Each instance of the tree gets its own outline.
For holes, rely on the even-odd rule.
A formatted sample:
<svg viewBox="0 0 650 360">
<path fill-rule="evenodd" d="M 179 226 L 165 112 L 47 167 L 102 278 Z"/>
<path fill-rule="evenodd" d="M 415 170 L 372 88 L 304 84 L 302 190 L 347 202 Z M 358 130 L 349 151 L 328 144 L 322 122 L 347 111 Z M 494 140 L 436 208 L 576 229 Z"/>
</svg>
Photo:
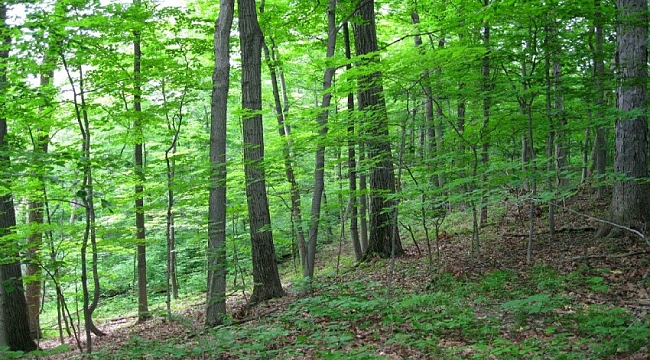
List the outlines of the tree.
<svg viewBox="0 0 650 360">
<path fill-rule="evenodd" d="M 295 164 L 295 155 L 293 152 L 293 141 L 291 138 L 291 127 L 287 121 L 287 117 L 289 109 L 288 98 L 285 79 L 275 47 L 274 38 L 270 37 L 263 42 L 263 49 L 266 61 L 268 65 L 270 74 L 274 101 L 274 108 L 278 125 L 278 132 L 281 138 L 287 139 L 283 143 L 283 151 L 285 174 L 287 181 L 290 186 L 291 216 L 292 226 L 295 230 L 300 262 L 304 270 L 307 263 L 307 244 L 305 238 L 302 221 L 302 207 L 300 193 L 300 188 L 297 181 L 294 168 Z M 260 13 L 264 14 L 264 1 L 260 6 Z M 282 96 L 284 100 L 284 106 L 283 106 L 280 93 L 280 88 L 282 88 Z M 266 43 L 271 42 L 271 47 Z"/>
<path fill-rule="evenodd" d="M 284 292 L 280 280 L 276 260 L 266 187 L 264 164 L 264 133 L 261 110 L 262 106 L 261 87 L 261 52 L 263 37 L 257 18 L 255 0 L 238 0 L 238 13 L 242 64 L 241 81 L 243 120 L 244 163 L 247 200 L 250 228 L 254 288 L 250 301 L 253 304 L 270 299 L 283 296 Z"/>
<path fill-rule="evenodd" d="M 29 129 L 35 160 L 38 167 L 34 172 L 34 176 L 39 188 L 35 199 L 28 199 L 28 222 L 31 228 L 28 237 L 26 275 L 30 280 L 26 282 L 25 287 L 29 313 L 29 324 L 32 338 L 36 339 L 42 336 L 40 325 L 41 299 L 42 285 L 43 284 L 41 251 L 43 240 L 43 231 L 41 227 L 44 222 L 45 195 L 46 195 L 44 178 L 46 174 L 42 172 L 49 146 L 49 124 Z M 53 77 L 53 71 L 48 70 L 40 74 L 40 86 L 47 92 L 46 88 L 50 85 L 50 81 Z M 48 67 L 48 60 L 49 56 L 44 56 L 44 66 Z M 42 108 L 38 111 L 43 113 Z"/>
<path fill-rule="evenodd" d="M 604 117 L 605 107 L 605 97 L 604 86 L 605 74 L 603 25 L 604 21 L 600 0 L 594 0 L 593 31 L 594 31 L 595 41 L 593 52 L 593 69 L 595 84 L 595 94 L 596 117 L 599 121 Z M 607 152 L 606 146 L 605 127 L 598 123 L 596 130 L 596 134 L 594 144 L 594 150 L 593 154 L 595 171 L 598 176 L 603 176 L 606 170 Z M 602 199 L 604 191 L 604 186 L 597 186 L 597 196 Z"/>
<path fill-rule="evenodd" d="M 142 99 L 141 60 L 142 56 L 141 47 L 141 30 L 137 29 L 133 32 L 134 39 L 133 44 L 134 54 L 133 71 L 134 69 L 133 96 L 133 104 L 134 116 L 133 127 L 135 134 L 134 152 L 136 181 L 135 188 L 135 215 L 136 229 L 137 257 L 138 299 L 138 322 L 146 321 L 150 316 L 148 308 L 147 277 L 146 252 L 145 217 L 144 210 L 144 191 L 145 173 L 143 157 L 143 147 L 144 139 L 142 117 Z M 141 0 L 134 0 L 133 4 L 138 11 L 141 4 Z"/>
<path fill-rule="evenodd" d="M 13 351 L 29 351 L 36 350 L 36 345 L 31 338 L 28 317 L 28 308 L 24 293 L 20 261 L 17 257 L 18 253 L 15 240 L 11 238 L 12 230 L 16 225 L 16 221 L 13 200 L 11 193 L 0 193 L 0 244 L 3 256 L 0 260 L 0 346 L 6 346 Z M 2 47 L 0 51 L 0 93 L 3 97 L 2 106 L 2 115 L 0 115 L 0 169 L 2 169 L 2 182 L 9 183 L 11 179 L 8 170 L 10 166 L 7 138 L 8 131 L 4 108 L 6 103 L 4 99 L 8 91 L 6 64 L 8 58 L 11 41 L 6 23 L 7 17 L 7 4 L 3 2 L 0 6 L 0 26 L 3 36 Z"/>
<path fill-rule="evenodd" d="M 211 169 L 210 180 L 208 240 L 208 283 L 207 302 L 205 325 L 210 328 L 222 323 L 226 313 L 226 202 L 226 148 L 227 106 L 230 81 L 230 31 L 232 26 L 234 10 L 234 0 L 221 0 L 219 14 L 215 24 L 214 39 L 214 52 L 215 60 L 212 81 L 213 85 L 212 90 L 210 148 L 210 157 Z"/>
<path fill-rule="evenodd" d="M 362 244 L 361 238 L 359 232 L 359 205 L 357 190 L 357 160 L 356 149 L 357 137 L 355 133 L 355 118 L 353 113 L 355 108 L 354 101 L 354 94 L 350 90 L 347 95 L 348 122 L 347 135 L 348 159 L 348 179 L 350 195 L 349 199 L 350 209 L 350 233 L 356 260 L 358 261 L 362 260 L 366 244 Z M 351 60 L 351 49 L 349 27 L 347 20 L 343 25 L 344 48 L 346 59 Z M 350 71 L 353 65 L 349 62 L 346 66 L 346 71 Z"/>
<path fill-rule="evenodd" d="M 328 118 L 332 96 L 330 89 L 336 68 L 331 63 L 325 71 L 323 83 L 323 97 L 321 105 L 321 111 L 318 116 L 319 136 L 319 142 L 315 157 L 314 186 L 314 191 L 310 215 L 310 223 L 307 247 L 307 256 L 303 276 L 312 278 L 314 274 L 316 249 L 319 225 L 320 223 L 321 201 L 324 195 L 325 150 L 323 143 L 328 131 Z M 336 10 L 336 0 L 330 0 L 327 9 L 328 27 L 327 50 L 326 58 L 330 59 L 334 56 L 336 44 L 337 34 L 335 10 Z"/>
<path fill-rule="evenodd" d="M 648 160 L 647 81 L 648 5 L 646 0 L 616 0 L 618 22 L 616 32 L 616 61 L 618 82 L 616 106 L 619 113 L 615 126 L 615 148 L 614 169 L 617 174 L 623 177 L 614 184 L 610 213 L 610 220 L 617 224 L 643 230 L 650 219 L 650 208 L 648 204 L 650 187 L 646 180 L 648 176 Z M 617 236 L 620 232 L 619 228 L 613 229 L 610 225 L 603 225 L 596 236 Z"/>
<path fill-rule="evenodd" d="M 404 252 L 398 235 L 395 202 L 390 198 L 395 192 L 395 178 L 388 127 L 388 121 L 381 77 L 381 72 L 374 67 L 379 61 L 376 55 L 378 49 L 375 19 L 374 0 L 363 0 L 358 3 L 357 12 L 359 19 L 353 26 L 356 55 L 365 59 L 362 64 L 372 68 L 359 79 L 359 86 L 358 97 L 359 111 L 363 113 L 365 121 L 364 128 L 367 133 L 366 142 L 368 153 L 368 160 L 372 166 L 370 172 L 370 233 L 368 246 L 365 257 L 376 254 L 382 257 L 399 256 Z"/>
</svg>

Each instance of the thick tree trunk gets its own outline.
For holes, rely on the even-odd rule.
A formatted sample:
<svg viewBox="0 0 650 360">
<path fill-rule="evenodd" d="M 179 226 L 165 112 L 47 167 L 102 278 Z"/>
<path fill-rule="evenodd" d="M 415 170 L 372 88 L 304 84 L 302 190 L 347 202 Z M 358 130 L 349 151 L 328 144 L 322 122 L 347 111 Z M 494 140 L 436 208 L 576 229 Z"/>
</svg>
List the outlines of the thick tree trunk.
<svg viewBox="0 0 650 360">
<path fill-rule="evenodd" d="M 617 0 L 618 19 L 616 44 L 618 80 L 617 97 L 617 109 L 621 114 L 615 125 L 615 150 L 614 169 L 617 174 L 627 177 L 614 185 L 611 209 L 611 221 L 617 224 L 645 231 L 647 221 L 650 219 L 649 194 L 650 188 L 646 182 L 648 175 L 648 157 L 647 84 L 648 5 L 646 0 Z M 602 226 L 597 236 L 615 236 L 620 233 L 609 226 Z"/>
<path fill-rule="evenodd" d="M 35 351 L 37 347 L 30 335 L 29 320 L 29 313 L 23 287 L 21 268 L 21 263 L 18 257 L 18 244 L 13 244 L 6 240 L 3 245 L 3 262 L 0 266 L 0 347 L 6 346 L 13 351 Z M 2 47 L 0 51 L 0 92 L 6 91 L 7 78 L 6 69 L 6 61 L 9 56 L 9 49 L 11 45 L 11 38 L 7 34 L 6 24 L 7 16 L 7 4 L 3 2 L 0 6 L 0 27 L 5 35 L 2 40 Z M 11 233 L 16 224 L 15 213 L 12 195 L 6 193 L 0 196 L 0 240 Z M 7 149 L 8 145 L 6 139 L 8 131 L 6 119 L 1 115 L 0 120 L 0 177 L 6 185 L 11 183 L 11 174 L 6 170 L 10 169 L 10 160 Z"/>
<path fill-rule="evenodd" d="M 261 110 L 262 106 L 261 89 L 261 50 L 263 38 L 257 18 L 255 0 L 238 0 L 239 30 L 240 34 L 242 67 L 242 94 L 244 154 L 246 185 L 246 192 L 248 207 L 252 253 L 254 289 L 250 299 L 250 305 L 284 295 L 278 271 L 272 233 L 266 185 L 264 166 L 264 149 L 263 128 Z"/>
<path fill-rule="evenodd" d="M 8 262 L 0 265 L 0 346 L 6 346 L 13 351 L 29 351 L 36 350 L 36 345 L 30 335 L 28 309 L 23 288 L 21 269 L 21 264 L 17 257 L 19 252 L 16 250 L 14 254 L 8 253 L 3 253 L 3 259 Z M 11 230 L 16 226 L 16 221 L 12 196 L 8 194 L 0 196 L 0 238 L 11 234 Z M 5 137 L 7 133 L 7 124 L 5 118 L 0 118 L 0 169 L 5 172 L 9 167 L 9 160 L 6 149 Z M 4 88 L 6 77 L 2 68 L 0 83 L 0 91 Z M 0 16 L 3 21 L 6 15 L 6 5 L 2 4 L 0 8 Z M 7 244 L 2 248 L 9 249 L 17 249 L 17 244 Z M 7 53 L 3 48 L 1 52 L 3 58 L 7 59 Z M 7 172 L 3 176 L 5 182 L 10 183 Z M 6 41 L 4 46 L 8 46 Z"/>
<path fill-rule="evenodd" d="M 381 77 L 381 73 L 375 72 L 362 76 L 359 80 L 359 111 L 364 112 L 366 117 L 367 144 L 369 159 L 373 165 L 370 171 L 370 232 L 368 248 L 364 256 L 368 257 L 376 254 L 382 257 L 401 256 L 403 251 L 400 239 L 396 237 L 395 225 L 397 222 L 395 204 L 389 197 L 395 193 L 395 176 L 388 129 L 386 108 Z M 360 2 L 357 12 L 361 21 L 353 26 L 355 38 L 355 49 L 358 56 L 373 54 L 378 50 L 375 19 L 374 0 Z M 369 63 L 380 61 L 376 58 L 367 58 Z"/>
<path fill-rule="evenodd" d="M 230 49 L 229 42 L 234 13 L 234 0 L 220 0 L 219 16 L 216 21 L 214 36 L 214 49 L 215 61 L 212 82 L 213 82 L 211 112 L 210 160 L 212 167 L 210 183 L 208 241 L 208 284 L 206 316 L 205 323 L 206 327 L 213 327 L 223 323 L 226 313 L 226 211 L 227 207 L 226 186 L 226 164 L 227 108 L 230 79 Z"/>
</svg>

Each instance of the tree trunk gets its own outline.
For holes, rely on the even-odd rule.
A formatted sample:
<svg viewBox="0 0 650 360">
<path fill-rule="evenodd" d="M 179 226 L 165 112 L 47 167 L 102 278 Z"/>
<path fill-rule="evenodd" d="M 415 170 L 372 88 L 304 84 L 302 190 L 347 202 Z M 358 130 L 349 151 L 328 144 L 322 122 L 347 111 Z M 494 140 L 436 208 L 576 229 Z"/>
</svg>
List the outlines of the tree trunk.
<svg viewBox="0 0 650 360">
<path fill-rule="evenodd" d="M 336 67 L 328 67 L 325 71 L 323 85 L 323 96 L 321 106 L 321 111 L 318 116 L 318 124 L 319 128 L 318 135 L 319 140 L 315 157 L 314 186 L 314 190 L 310 215 L 310 224 L 307 247 L 307 260 L 303 275 L 305 277 L 313 278 L 315 265 L 315 257 L 321 209 L 321 202 L 323 198 L 324 186 L 325 148 L 324 143 L 328 130 L 327 126 L 332 94 L 329 90 L 332 84 Z M 330 0 L 327 11 L 328 25 L 328 30 L 327 51 L 326 56 L 328 59 L 334 56 L 336 44 L 337 35 L 335 11 L 336 5 L 336 0 Z"/>
<path fill-rule="evenodd" d="M 355 255 L 355 259 L 358 261 L 362 260 L 364 250 L 361 243 L 359 231 L 358 218 L 358 211 L 357 176 L 356 151 L 355 121 L 353 112 L 355 108 L 354 101 L 354 96 L 352 92 L 349 92 L 347 98 L 348 120 L 347 136 L 348 156 L 348 177 L 350 196 L 349 195 L 350 213 L 350 234 Z M 351 45 L 348 21 L 343 24 L 345 55 L 349 61 L 351 58 Z M 352 70 L 351 62 L 346 65 L 346 71 Z"/>
<path fill-rule="evenodd" d="M 598 123 L 596 126 L 596 134 L 594 144 L 594 159 L 596 174 L 599 177 L 604 176 L 606 168 L 606 151 L 605 128 L 600 123 L 603 119 L 605 115 L 605 93 L 603 83 L 605 76 L 604 49 L 603 20 L 601 8 L 601 0 L 594 0 L 594 22 L 595 44 L 593 59 L 594 75 L 596 87 L 595 99 L 596 111 L 596 120 Z M 604 197 L 604 187 L 598 184 L 597 189 L 597 194 L 598 198 Z"/>
<path fill-rule="evenodd" d="M 35 350 L 37 347 L 30 335 L 29 320 L 29 313 L 23 289 L 21 266 L 17 250 L 13 253 L 3 253 L 3 260 L 8 262 L 0 265 L 0 347 L 6 346 L 13 351 L 23 351 L 27 352 Z M 15 213 L 13 201 L 11 194 L 0 195 L 0 239 L 11 234 L 12 230 L 16 225 Z M 10 168 L 10 160 L 7 149 L 8 145 L 5 139 L 8 132 L 6 119 L 0 115 L 0 168 L 4 173 L 3 182 L 9 184 L 11 180 L 6 170 Z M 0 92 L 6 91 L 7 80 L 6 67 L 6 62 L 9 56 L 9 48 L 11 44 L 11 37 L 4 35 L 0 54 Z M 0 6 L 0 26 L 6 34 L 7 4 L 3 2 Z M 5 244 L 4 250 L 17 249 L 18 244 Z M 3 115 L 6 109 L 2 109 Z"/>
<path fill-rule="evenodd" d="M 305 268 L 307 261 L 307 245 L 304 233 L 302 221 L 302 208 L 299 185 L 296 180 L 294 169 L 294 165 L 293 142 L 291 138 L 291 128 L 286 121 L 286 117 L 288 110 L 288 101 L 286 91 L 286 86 L 282 76 L 282 72 L 278 67 L 278 60 L 275 54 L 275 50 L 272 55 L 266 40 L 263 44 L 264 55 L 269 68 L 273 92 L 275 112 L 278 125 L 279 136 L 287 140 L 283 144 L 283 155 L 284 159 L 285 175 L 290 186 L 291 215 L 292 221 L 292 225 L 296 232 L 296 241 L 299 253 L 300 264 Z M 282 105 L 280 86 L 282 86 L 282 94 L 285 106 Z M 280 72 L 280 81 L 278 81 L 278 72 Z"/>
<path fill-rule="evenodd" d="M 551 55 L 545 57 L 545 108 L 549 129 L 546 144 L 546 155 L 548 159 L 547 169 L 547 187 L 549 192 L 553 192 L 557 189 L 556 179 L 557 161 L 551 161 L 551 159 L 557 159 L 556 152 L 553 150 L 556 149 L 556 125 L 553 114 L 552 97 L 553 90 L 552 85 L 551 70 L 552 68 Z M 553 204 L 554 201 L 549 201 L 548 206 L 549 207 L 548 216 L 549 234 L 552 238 L 555 234 L 555 207 Z M 555 48 L 550 45 L 552 41 L 550 37 L 554 36 L 548 26 L 544 26 L 544 45 L 547 53 L 553 53 Z"/>
<path fill-rule="evenodd" d="M 564 92 L 561 57 L 560 54 L 561 50 L 559 44 L 557 44 L 558 32 L 556 20 L 552 20 L 550 27 L 550 38 L 552 39 L 550 50 L 553 55 L 551 57 L 552 82 L 554 95 L 553 114 L 555 119 L 554 124 L 556 130 L 555 149 L 554 153 L 555 157 L 555 165 L 557 184 L 558 188 L 566 188 L 569 184 L 568 178 L 566 178 L 566 172 L 568 169 L 568 141 L 566 133 L 567 121 L 564 103 Z"/>
<path fill-rule="evenodd" d="M 366 116 L 367 141 L 369 160 L 373 164 L 370 171 L 370 234 L 368 248 L 364 256 L 368 257 L 376 254 L 382 257 L 401 256 L 403 251 L 400 239 L 394 239 L 396 218 L 395 202 L 389 199 L 395 192 L 395 178 L 387 120 L 387 116 L 380 71 L 361 76 L 359 80 L 359 111 L 364 112 Z M 357 11 L 360 21 L 354 24 L 355 46 L 357 57 L 375 53 L 378 49 L 376 31 L 374 4 L 374 0 L 360 2 Z M 380 61 L 375 57 L 370 57 L 365 60 L 368 64 Z"/>
<path fill-rule="evenodd" d="M 278 271 L 272 233 L 263 160 L 264 152 L 263 128 L 261 110 L 262 106 L 261 89 L 261 49 L 263 38 L 257 18 L 255 0 L 238 0 L 239 27 L 241 47 L 242 71 L 242 95 L 244 156 L 246 184 L 246 190 L 250 227 L 254 287 L 250 300 L 250 305 L 284 295 Z"/>
<path fill-rule="evenodd" d="M 481 85 L 483 94 L 483 137 L 481 149 L 481 162 L 484 169 L 488 169 L 489 157 L 489 151 L 490 143 L 486 134 L 490 121 L 492 99 L 490 94 L 492 90 L 491 71 L 491 60 L 490 56 L 491 52 L 490 41 L 490 24 L 486 20 L 483 25 L 483 44 L 485 48 L 485 53 L 482 59 L 482 81 Z M 483 196 L 481 199 L 479 226 L 486 226 L 488 217 L 487 197 Z M 487 172 L 483 172 L 481 178 L 482 186 L 486 186 L 487 182 Z M 484 0 L 483 5 L 485 10 L 489 5 L 489 0 Z"/>
<path fill-rule="evenodd" d="M 615 125 L 615 149 L 614 170 L 619 175 L 625 176 L 626 179 L 618 181 L 614 184 L 610 216 L 613 223 L 645 231 L 647 222 L 650 218 L 649 195 L 650 188 L 646 182 L 648 175 L 647 149 L 648 145 L 647 98 L 647 81 L 648 5 L 646 0 L 617 0 L 618 20 L 616 41 L 618 82 L 616 103 L 620 116 Z M 619 229 L 614 230 L 611 226 L 603 226 L 596 236 L 615 236 L 619 234 Z"/>
<path fill-rule="evenodd" d="M 214 49 L 215 61 L 214 65 L 211 113 L 210 160 L 212 167 L 209 206 L 208 249 L 208 286 L 205 325 L 211 327 L 222 324 L 226 314 L 226 212 L 227 208 L 226 185 L 227 172 L 226 166 L 227 108 L 230 80 L 230 49 L 229 42 L 234 13 L 234 0 L 220 0 L 219 16 L 216 21 L 214 36 Z"/>
<path fill-rule="evenodd" d="M 367 216 L 368 212 L 368 203 L 367 176 L 365 170 L 359 173 L 359 209 L 360 241 L 362 253 L 365 254 L 368 248 L 368 220 Z M 362 164 L 365 162 L 365 147 L 362 142 L 359 146 L 359 163 Z"/>
<path fill-rule="evenodd" d="M 135 139 L 134 151 L 136 182 L 134 195 L 135 197 L 135 211 L 137 258 L 138 296 L 138 323 L 147 320 L 150 316 L 148 308 L 147 273 L 146 262 L 146 248 L 145 225 L 144 202 L 144 193 L 145 171 L 143 157 L 143 144 L 144 140 L 141 103 L 142 102 L 141 75 L 141 35 L 140 31 L 134 31 L 134 101 L 133 105 L 135 118 L 133 124 Z M 134 7 L 140 7 L 141 0 L 133 0 Z"/>
</svg>

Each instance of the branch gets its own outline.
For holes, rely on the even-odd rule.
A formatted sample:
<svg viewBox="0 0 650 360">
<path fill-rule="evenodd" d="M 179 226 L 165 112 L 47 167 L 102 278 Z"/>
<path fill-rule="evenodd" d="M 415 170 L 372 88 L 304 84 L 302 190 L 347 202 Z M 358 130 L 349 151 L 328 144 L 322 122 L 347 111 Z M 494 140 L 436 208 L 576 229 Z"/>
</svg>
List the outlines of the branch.
<svg viewBox="0 0 650 360">
<path fill-rule="evenodd" d="M 617 228 L 622 229 L 635 234 L 645 241 L 648 246 L 650 246 L 650 241 L 646 235 L 639 231 L 635 229 L 614 223 L 614 222 L 609 221 L 598 218 L 579 212 L 558 204 L 551 202 L 548 203 L 552 205 L 567 211 L 576 215 L 584 217 L 590 220 L 609 225 Z"/>
</svg>

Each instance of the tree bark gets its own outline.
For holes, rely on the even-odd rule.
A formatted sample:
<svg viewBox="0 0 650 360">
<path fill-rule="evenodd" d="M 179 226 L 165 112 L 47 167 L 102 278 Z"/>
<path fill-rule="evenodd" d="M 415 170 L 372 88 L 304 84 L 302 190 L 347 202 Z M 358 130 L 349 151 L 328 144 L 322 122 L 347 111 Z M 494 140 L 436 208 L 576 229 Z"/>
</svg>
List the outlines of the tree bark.
<svg viewBox="0 0 650 360">
<path fill-rule="evenodd" d="M 294 167 L 295 157 L 293 151 L 293 142 L 291 138 L 291 127 L 287 124 L 286 119 L 288 108 L 288 101 L 286 91 L 285 83 L 282 76 L 282 71 L 278 67 L 278 61 L 275 50 L 272 55 L 268 45 L 264 40 L 263 47 L 266 61 L 267 61 L 270 73 L 273 92 L 275 112 L 278 125 L 279 136 L 287 140 L 283 144 L 283 155 L 284 159 L 285 175 L 290 186 L 291 216 L 292 220 L 292 224 L 296 232 L 296 241 L 299 254 L 300 263 L 304 269 L 307 263 L 307 245 L 304 233 L 302 221 L 302 206 L 300 194 L 300 189 L 295 177 Z M 284 98 L 284 107 L 282 104 L 280 93 L 280 84 L 282 88 L 282 94 Z M 280 77 L 277 76 L 279 71 Z"/>
<path fill-rule="evenodd" d="M 627 177 L 615 183 L 614 187 L 610 212 L 611 222 L 645 231 L 647 223 L 650 219 L 650 208 L 648 204 L 650 188 L 646 182 L 648 175 L 648 156 L 647 83 L 648 4 L 646 0 L 616 0 L 618 18 L 616 42 L 618 87 L 616 103 L 620 116 L 615 125 L 615 148 L 614 169 L 617 174 Z M 599 229 L 597 236 L 617 236 L 621 231 L 606 225 Z"/>
<path fill-rule="evenodd" d="M 12 230 L 16 225 L 16 217 L 13 200 L 11 193 L 2 193 L 0 197 L 0 237 L 3 241 L 3 254 L 0 267 L 0 346 L 6 346 L 13 351 L 29 351 L 36 350 L 36 345 L 30 336 L 29 325 L 29 312 L 25 298 L 22 277 L 20 260 L 18 256 L 18 244 L 13 244 L 13 240 L 4 237 L 12 234 Z M 3 2 L 0 6 L 0 28 L 4 35 L 0 52 L 0 92 L 5 92 L 7 85 L 7 71 L 6 64 L 9 57 L 9 49 L 11 45 L 11 38 L 7 29 L 7 4 Z M 3 116 L 0 116 L 0 169 L 2 177 L 6 183 L 10 183 L 11 175 L 9 171 L 11 164 L 6 138 L 7 134 L 7 121 L 4 116 L 6 109 L 2 109 Z M 4 103 L 0 106 L 4 107 Z"/>
<path fill-rule="evenodd" d="M 206 316 L 205 323 L 206 327 L 212 327 L 222 324 L 226 314 L 226 211 L 227 207 L 226 186 L 226 164 L 227 108 L 230 79 L 230 49 L 229 42 L 234 13 L 234 0 L 220 0 L 219 14 L 215 24 L 214 41 L 214 49 L 215 61 L 214 65 L 211 113 L 210 160 L 212 166 L 209 205 L 208 250 L 208 284 Z"/>
<path fill-rule="evenodd" d="M 2 260 L 0 260 L 0 346 L 6 346 L 13 351 L 23 351 L 27 352 L 36 350 L 37 346 L 30 336 L 29 319 L 29 313 L 23 287 L 21 268 L 21 263 L 18 257 L 18 244 L 13 244 L 11 240 L 2 238 L 12 233 L 12 229 L 16 226 L 15 212 L 12 195 L 4 192 L 0 197 L 0 238 L 4 242 Z M 11 45 L 11 38 L 8 34 L 6 23 L 7 17 L 7 4 L 3 2 L 0 6 L 0 27 L 4 36 L 0 53 L 0 92 L 6 91 L 7 83 L 6 64 L 9 57 L 9 49 Z M 11 182 L 9 153 L 6 138 L 8 131 L 6 118 L 2 115 L 0 119 L 0 176 L 6 184 Z M 2 114 L 5 114 L 4 108 Z"/>
<path fill-rule="evenodd" d="M 146 321 L 150 316 L 148 308 L 147 274 L 146 255 L 145 217 L 144 210 L 144 191 L 145 173 L 143 157 L 143 144 L 144 140 L 141 103 L 142 103 L 141 74 L 141 32 L 137 29 L 134 33 L 134 68 L 134 119 L 133 126 L 135 137 L 134 151 L 136 182 L 134 194 L 135 198 L 135 212 L 137 255 L 138 301 L 138 322 Z M 133 0 L 133 3 L 136 8 L 140 8 L 141 0 Z"/>
<path fill-rule="evenodd" d="M 255 0 L 238 0 L 238 10 L 242 66 L 241 82 L 242 87 L 243 132 L 246 190 L 250 227 L 254 287 L 250 300 L 250 305 L 284 295 L 278 271 L 272 232 L 266 186 L 264 163 L 264 149 L 263 128 L 261 110 L 262 105 L 261 90 L 261 50 L 263 38 L 257 18 Z"/>
<path fill-rule="evenodd" d="M 394 239 L 395 234 L 396 214 L 395 202 L 388 198 L 395 193 L 395 176 L 388 129 L 386 108 L 380 71 L 360 76 L 358 94 L 359 110 L 366 115 L 366 121 L 364 125 L 367 132 L 367 145 L 369 160 L 373 165 L 370 171 L 370 232 L 368 248 L 363 256 L 368 257 L 376 254 L 382 257 L 401 256 L 403 251 L 400 239 Z M 356 10 L 360 21 L 354 24 L 355 48 L 357 56 L 372 54 L 378 51 L 375 19 L 374 0 L 360 2 Z M 377 57 L 371 56 L 364 61 L 368 63 L 375 63 L 379 61 Z"/>
<path fill-rule="evenodd" d="M 349 92 L 347 98 L 348 120 L 347 136 L 348 158 L 348 179 L 350 195 L 349 197 L 350 209 L 350 234 L 355 255 L 355 259 L 359 261 L 363 258 L 363 250 L 359 232 L 359 221 L 358 217 L 359 211 L 359 207 L 357 189 L 357 176 L 356 149 L 357 137 L 355 133 L 355 118 L 353 113 L 355 109 L 353 92 Z M 348 21 L 343 24 L 345 56 L 349 61 L 351 58 L 351 45 Z M 346 70 L 352 70 L 351 62 L 346 65 Z"/>
<path fill-rule="evenodd" d="M 605 175 L 606 167 L 607 149 L 605 135 L 605 128 L 600 123 L 605 115 L 605 98 L 604 82 L 605 74 L 604 51 L 603 19 L 600 0 L 594 0 L 594 22 L 595 44 L 593 59 L 594 75 L 596 88 L 595 92 L 596 120 L 599 124 L 596 125 L 596 134 L 594 144 L 594 159 L 596 175 L 600 177 Z M 597 189 L 597 196 L 601 199 L 604 195 L 604 187 L 598 184 Z"/>
<path fill-rule="evenodd" d="M 482 108 L 483 112 L 483 128 L 481 152 L 481 162 L 484 169 L 488 169 L 489 159 L 489 152 L 490 142 L 486 134 L 490 121 L 492 101 L 491 92 L 493 87 L 491 77 L 491 57 L 490 34 L 490 23 L 486 20 L 483 24 L 483 35 L 482 39 L 485 49 L 485 53 L 482 59 L 481 82 L 481 86 L 483 94 Z M 487 197 L 483 196 L 481 200 L 479 224 L 481 227 L 487 225 L 488 215 Z M 483 186 L 486 186 L 488 180 L 486 171 L 482 173 L 481 179 Z M 489 0 L 483 0 L 484 9 L 487 9 L 489 5 Z"/>
<path fill-rule="evenodd" d="M 303 275 L 305 277 L 313 278 L 315 265 L 316 248 L 320 221 L 321 203 L 323 199 L 324 185 L 325 149 L 324 144 L 328 129 L 327 125 L 331 102 L 332 94 L 329 90 L 332 84 L 336 67 L 330 66 L 325 71 L 323 83 L 323 96 L 321 106 L 321 111 L 318 116 L 318 136 L 319 140 L 315 157 L 314 184 L 314 190 L 310 215 L 310 225 L 307 246 L 307 260 Z M 336 4 L 336 0 L 330 0 L 327 11 L 328 25 L 328 30 L 327 51 L 326 56 L 328 59 L 334 56 L 336 44 L 337 34 L 335 12 Z"/>
</svg>

